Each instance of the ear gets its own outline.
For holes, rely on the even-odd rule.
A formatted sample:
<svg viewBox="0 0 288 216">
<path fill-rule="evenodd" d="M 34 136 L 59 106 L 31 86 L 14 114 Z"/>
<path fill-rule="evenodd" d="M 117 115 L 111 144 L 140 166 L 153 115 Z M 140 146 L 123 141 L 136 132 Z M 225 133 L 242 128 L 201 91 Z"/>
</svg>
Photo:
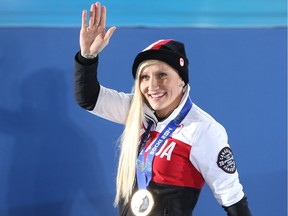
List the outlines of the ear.
<svg viewBox="0 0 288 216">
<path fill-rule="evenodd" d="M 184 87 L 185 85 L 185 83 L 182 79 L 181 82 L 179 85 L 179 87 Z"/>
</svg>

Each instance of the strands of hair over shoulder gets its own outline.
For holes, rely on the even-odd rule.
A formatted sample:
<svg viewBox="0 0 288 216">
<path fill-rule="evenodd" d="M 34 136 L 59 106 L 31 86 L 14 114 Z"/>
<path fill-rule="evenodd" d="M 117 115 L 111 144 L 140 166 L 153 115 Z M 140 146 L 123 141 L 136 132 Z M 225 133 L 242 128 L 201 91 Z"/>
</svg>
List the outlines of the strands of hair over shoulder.
<svg viewBox="0 0 288 216">
<path fill-rule="evenodd" d="M 149 60 L 140 64 L 138 68 L 137 74 L 132 92 L 133 96 L 125 127 L 121 137 L 120 149 L 120 153 L 118 165 L 118 169 L 116 183 L 116 195 L 114 205 L 115 206 L 119 205 L 120 199 L 124 199 L 124 203 L 128 203 L 129 199 L 132 195 L 133 189 L 135 183 L 136 171 L 136 162 L 138 154 L 140 135 L 141 125 L 143 120 L 144 114 L 144 99 L 140 91 L 140 75 L 143 68 L 149 65 L 156 63 L 157 61 L 153 60 Z"/>
</svg>

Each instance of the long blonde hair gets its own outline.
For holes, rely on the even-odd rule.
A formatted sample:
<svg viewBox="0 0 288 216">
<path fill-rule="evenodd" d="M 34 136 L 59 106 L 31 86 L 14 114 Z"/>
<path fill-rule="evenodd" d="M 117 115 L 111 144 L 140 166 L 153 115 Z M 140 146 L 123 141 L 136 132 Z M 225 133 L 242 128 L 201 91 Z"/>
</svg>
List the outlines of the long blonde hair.
<svg viewBox="0 0 288 216">
<path fill-rule="evenodd" d="M 132 91 L 133 95 L 132 101 L 125 127 L 121 137 L 120 153 L 118 165 L 118 169 L 116 183 L 116 195 L 114 205 L 116 207 L 119 203 L 121 198 L 124 198 L 124 203 L 128 203 L 130 197 L 131 197 L 133 189 L 135 183 L 136 171 L 136 163 L 138 152 L 139 143 L 141 126 L 144 116 L 144 99 L 141 93 L 140 88 L 140 78 L 141 72 L 143 68 L 149 65 L 154 64 L 159 61 L 155 60 L 148 60 L 143 62 L 139 65 L 135 79 L 134 86 Z"/>
</svg>

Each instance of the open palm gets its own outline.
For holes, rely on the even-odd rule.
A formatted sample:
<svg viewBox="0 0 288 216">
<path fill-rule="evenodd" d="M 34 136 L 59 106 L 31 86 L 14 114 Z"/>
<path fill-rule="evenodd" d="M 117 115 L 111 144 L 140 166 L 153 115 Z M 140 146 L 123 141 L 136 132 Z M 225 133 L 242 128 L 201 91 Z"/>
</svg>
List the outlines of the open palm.
<svg viewBox="0 0 288 216">
<path fill-rule="evenodd" d="M 88 26 L 87 23 L 87 11 L 83 9 L 82 16 L 82 24 L 80 32 L 80 43 L 81 55 L 85 57 L 96 57 L 108 44 L 111 37 L 113 33 L 116 29 L 116 27 L 110 27 L 106 33 L 106 8 L 105 6 L 101 6 L 100 2 L 95 2 L 97 3 L 91 5 L 90 12 L 90 16 Z"/>
</svg>

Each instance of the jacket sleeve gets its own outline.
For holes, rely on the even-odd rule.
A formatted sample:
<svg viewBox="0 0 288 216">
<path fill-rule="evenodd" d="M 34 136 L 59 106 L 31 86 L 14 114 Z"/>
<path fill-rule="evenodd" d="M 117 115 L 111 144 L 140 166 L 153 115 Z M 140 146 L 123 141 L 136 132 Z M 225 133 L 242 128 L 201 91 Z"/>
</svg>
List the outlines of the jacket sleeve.
<svg viewBox="0 0 288 216">
<path fill-rule="evenodd" d="M 243 187 L 239 180 L 239 176 L 236 167 L 233 154 L 228 142 L 228 137 L 225 128 L 217 122 L 211 123 L 207 122 L 202 124 L 198 129 L 196 137 L 194 141 L 192 150 L 191 151 L 190 160 L 201 174 L 212 191 L 219 204 L 221 204 L 226 211 L 228 216 L 251 216 L 245 195 L 243 191 Z"/>
<path fill-rule="evenodd" d="M 240 201 L 228 207 L 223 206 L 223 207 L 227 213 L 228 216 L 251 216 L 251 213 L 248 207 L 248 204 L 246 196 L 244 196 Z"/>
<path fill-rule="evenodd" d="M 78 104 L 83 108 L 87 110 L 91 113 L 108 120 L 112 121 L 116 123 L 125 124 L 130 107 L 131 99 L 133 94 L 128 94 L 104 87 L 99 84 L 97 77 L 98 56 L 93 59 L 87 59 L 81 56 L 80 52 L 78 52 L 75 57 L 74 72 L 74 96 Z"/>
<path fill-rule="evenodd" d="M 85 59 L 85 58 L 81 56 L 80 52 L 78 52 L 75 57 L 74 68 L 74 96 L 76 100 L 77 103 L 83 108 L 90 111 L 93 110 L 96 104 L 98 97 L 100 89 L 100 85 L 97 78 L 98 56 L 96 58 L 92 59 Z"/>
</svg>

